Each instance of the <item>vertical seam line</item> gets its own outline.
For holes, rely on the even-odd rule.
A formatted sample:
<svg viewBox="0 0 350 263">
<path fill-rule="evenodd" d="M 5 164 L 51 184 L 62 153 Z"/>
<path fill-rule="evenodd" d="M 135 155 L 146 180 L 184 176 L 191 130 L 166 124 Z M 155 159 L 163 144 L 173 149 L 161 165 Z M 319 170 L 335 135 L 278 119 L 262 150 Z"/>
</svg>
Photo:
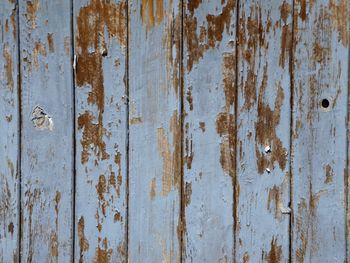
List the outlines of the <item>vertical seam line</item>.
<svg viewBox="0 0 350 263">
<path fill-rule="evenodd" d="M 17 137 L 18 147 L 17 149 L 18 153 L 18 161 L 17 165 L 18 181 L 18 185 L 17 189 L 18 193 L 18 236 L 17 244 L 18 248 L 18 262 L 21 262 L 22 250 L 22 231 L 23 231 L 21 223 L 22 219 L 22 192 L 21 194 L 22 188 L 21 186 L 22 182 L 22 170 L 21 172 L 22 164 L 22 131 L 22 88 L 21 81 L 22 83 L 21 68 L 21 62 L 20 39 L 20 13 L 19 0 L 16 0 L 15 6 L 16 10 L 16 15 L 17 19 L 16 24 L 17 30 L 16 34 L 17 42 L 17 72 L 18 76 L 17 77 L 17 87 L 18 109 L 18 123 L 17 121 L 18 129 L 18 139 Z"/>
<path fill-rule="evenodd" d="M 73 162 L 72 166 L 73 170 L 72 179 L 72 262 L 76 261 L 75 260 L 75 255 L 76 239 L 75 235 L 76 209 L 76 101 L 75 78 L 75 70 L 74 66 L 75 60 L 75 56 L 74 25 L 74 1 L 70 0 L 71 12 L 71 54 L 72 76 L 72 89 L 73 87 L 72 96 L 72 101 L 73 105 L 72 109 L 73 129 L 73 136 L 72 140 L 73 148 L 73 158 L 72 162 Z"/>
<path fill-rule="evenodd" d="M 181 232 L 180 245 L 180 262 L 184 262 L 186 250 L 184 245 L 185 241 L 184 240 L 186 232 L 185 223 L 185 200 L 184 193 L 185 195 L 184 186 L 185 182 L 184 175 L 184 82 L 183 65 L 184 49 L 183 45 L 184 41 L 184 0 L 180 0 L 180 13 L 181 19 L 180 32 L 180 48 L 179 52 L 180 52 L 179 66 L 180 70 L 179 71 L 180 85 L 179 89 L 180 89 L 180 130 L 181 128 L 180 136 L 181 144 L 180 149 L 181 159 L 180 168 L 181 166 L 180 173 L 180 219 L 181 229 L 180 234 Z"/>
<path fill-rule="evenodd" d="M 129 152 L 130 133 L 129 120 L 130 116 L 129 109 L 130 111 L 129 88 L 129 1 L 127 0 L 126 3 L 126 32 L 127 30 L 126 37 L 126 64 L 125 68 L 126 72 L 126 81 L 125 85 L 126 93 L 126 150 L 126 188 L 125 192 L 126 196 L 126 217 L 127 217 L 126 221 L 125 232 L 126 254 L 125 256 L 126 262 L 129 262 L 129 192 L 130 160 Z"/>
<path fill-rule="evenodd" d="M 294 118 L 293 114 L 294 100 L 294 54 L 295 44 L 294 40 L 295 36 L 295 0 L 292 0 L 292 38 L 289 58 L 290 86 L 290 124 L 289 147 L 289 203 L 289 207 L 291 210 L 289 216 L 289 262 L 292 262 L 293 254 L 292 256 L 293 250 L 293 226 L 294 228 L 293 221 L 294 214 L 293 211 L 293 188 L 294 190 L 293 183 L 293 167 L 292 163 L 293 143 Z"/>
<path fill-rule="evenodd" d="M 234 141 L 234 147 L 235 155 L 234 166 L 235 174 L 233 178 L 232 177 L 233 183 L 233 262 L 237 262 L 236 258 L 237 250 L 236 252 L 237 228 L 238 223 L 237 210 L 237 202 L 236 193 L 238 186 L 238 182 L 237 155 L 238 149 L 237 145 L 238 139 L 238 127 L 237 129 L 238 121 L 238 70 L 239 64 L 238 66 L 239 54 L 239 28 L 240 6 L 240 2 L 241 1 L 237 0 L 236 7 L 236 33 L 235 56 L 235 92 L 234 121 L 234 134 L 235 132 Z"/>
</svg>

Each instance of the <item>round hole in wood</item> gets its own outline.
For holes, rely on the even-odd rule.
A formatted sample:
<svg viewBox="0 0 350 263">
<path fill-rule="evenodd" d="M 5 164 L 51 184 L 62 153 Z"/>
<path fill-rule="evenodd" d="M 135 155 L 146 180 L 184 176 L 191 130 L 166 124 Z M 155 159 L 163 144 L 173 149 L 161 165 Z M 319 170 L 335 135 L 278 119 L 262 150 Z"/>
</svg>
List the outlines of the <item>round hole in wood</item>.
<svg viewBox="0 0 350 263">
<path fill-rule="evenodd" d="M 325 109 L 327 109 L 330 105 L 330 103 L 328 99 L 323 99 L 321 102 L 321 106 Z"/>
</svg>

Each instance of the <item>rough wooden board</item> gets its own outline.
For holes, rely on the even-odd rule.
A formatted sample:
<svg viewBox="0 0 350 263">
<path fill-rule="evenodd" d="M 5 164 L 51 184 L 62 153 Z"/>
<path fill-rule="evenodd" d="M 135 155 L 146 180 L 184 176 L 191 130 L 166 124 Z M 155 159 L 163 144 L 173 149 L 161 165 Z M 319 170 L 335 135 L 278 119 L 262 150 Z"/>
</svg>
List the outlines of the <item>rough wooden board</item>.
<svg viewBox="0 0 350 263">
<path fill-rule="evenodd" d="M 180 220 L 181 145 L 181 133 L 179 85 L 180 34 L 181 18 L 179 14 L 180 8 L 178 1 L 169 1 L 135 0 L 130 3 L 129 18 L 129 47 L 130 119 L 130 134 L 129 215 L 129 262 L 179 262 L 180 258 L 181 225 Z"/>
<path fill-rule="evenodd" d="M 184 244 L 184 262 L 234 262 L 234 214 L 235 156 L 235 78 L 236 62 L 235 58 L 236 22 L 236 0 L 226 1 L 185 1 L 184 32 L 184 129 L 184 189 L 186 234 Z"/>
<path fill-rule="evenodd" d="M 71 45 L 71 23 L 70 19 L 71 9 L 69 0 L 54 1 L 48 0 L 33 0 L 31 1 L 19 1 L 19 11 L 21 48 L 20 52 L 22 80 L 21 85 L 22 117 L 21 174 L 22 178 L 21 193 L 22 198 L 21 237 L 21 260 L 27 262 L 70 262 L 72 255 L 72 201 L 73 159 L 73 118 L 72 113 L 73 103 Z"/>
<path fill-rule="evenodd" d="M 239 192 L 236 199 L 237 205 L 236 258 L 238 262 L 285 262 L 289 259 L 289 214 L 283 214 L 283 210 L 288 210 L 289 200 L 289 161 L 290 135 L 290 89 L 289 56 L 292 34 L 292 1 L 255 1 L 245 0 L 239 2 L 238 53 L 238 99 L 237 122 L 237 181 Z"/>
<path fill-rule="evenodd" d="M 19 194 L 18 190 L 19 182 L 18 164 L 19 158 L 19 134 L 18 89 L 18 60 L 17 56 L 18 52 L 17 31 L 17 10 L 13 1 L 1 1 L 0 4 L 0 98 L 0 194 L 0 262 L 17 262 L 18 258 L 19 218 Z"/>
<path fill-rule="evenodd" d="M 345 262 L 345 217 L 346 201 L 344 180 L 346 163 L 346 150 L 347 140 L 346 136 L 347 120 L 348 81 L 349 51 L 349 2 L 345 0 L 316 1 L 296 1 L 294 13 L 294 56 L 293 73 L 294 77 L 293 98 L 292 167 L 293 183 L 293 227 L 292 262 Z M 322 99 L 329 99 L 329 108 L 322 107 Z"/>
<path fill-rule="evenodd" d="M 75 262 L 126 262 L 127 258 L 126 244 L 127 202 L 126 197 L 127 175 L 127 153 L 126 149 L 127 135 L 127 111 L 126 85 L 125 81 L 126 76 L 127 6 L 125 1 L 80 0 L 74 2 L 74 34 L 75 38 L 76 74 L 75 100 L 76 106 L 76 195 L 75 208 L 76 214 L 75 223 L 76 227 Z"/>
</svg>

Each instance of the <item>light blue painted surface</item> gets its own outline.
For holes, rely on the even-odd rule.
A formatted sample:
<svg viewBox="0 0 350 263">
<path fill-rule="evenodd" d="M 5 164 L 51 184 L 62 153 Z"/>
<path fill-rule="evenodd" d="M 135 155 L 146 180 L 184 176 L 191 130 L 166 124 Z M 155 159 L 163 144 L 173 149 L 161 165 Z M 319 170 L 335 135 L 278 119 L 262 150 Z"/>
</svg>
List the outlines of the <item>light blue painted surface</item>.
<svg viewBox="0 0 350 263">
<path fill-rule="evenodd" d="M 174 80 L 178 77 L 179 63 L 176 58 L 180 51 L 175 42 L 179 40 L 180 32 L 176 25 L 179 21 L 179 1 L 164 1 L 162 6 L 154 4 L 158 1 L 131 1 L 129 13 L 129 77 L 130 91 L 129 95 L 130 109 L 130 132 L 129 201 L 129 262 L 180 262 L 180 250 L 179 245 L 181 237 L 179 231 L 181 226 L 179 221 L 180 211 L 180 175 L 179 170 L 181 157 L 179 149 L 175 149 L 176 143 L 180 144 L 180 129 L 179 125 L 180 109 L 179 85 Z M 145 3 L 154 3 L 153 8 Z"/>
<path fill-rule="evenodd" d="M 290 94 L 291 88 L 289 64 L 292 33 L 292 1 L 278 1 L 270 0 L 262 4 L 258 1 L 240 1 L 239 12 L 240 23 L 239 25 L 238 70 L 237 153 L 237 180 L 239 185 L 238 212 L 238 226 L 236 240 L 236 255 L 238 261 L 248 257 L 250 262 L 287 262 L 289 257 L 289 214 L 287 214 L 289 207 L 289 190 L 290 184 L 289 161 L 290 135 Z"/>
<path fill-rule="evenodd" d="M 317 1 L 312 5 L 308 4 L 305 8 L 298 2 L 295 7 L 295 40 L 294 71 L 292 164 L 293 184 L 293 208 L 294 212 L 293 229 L 292 260 L 299 262 L 346 262 L 345 241 L 346 218 L 346 194 L 349 176 L 346 166 L 347 158 L 347 125 L 348 106 L 349 34 L 349 1 Z M 322 99 L 330 100 L 328 108 L 322 107 Z M 307 15 L 303 16 L 303 9 Z"/>
<path fill-rule="evenodd" d="M 21 262 L 70 262 L 72 255 L 72 214 L 73 150 L 73 98 L 70 41 L 71 32 L 70 27 L 70 14 L 71 8 L 69 0 L 55 1 L 45 0 L 19 1 L 21 80 L 21 196 L 22 211 L 21 226 Z M 33 111 L 38 105 L 46 114 L 52 118 L 53 124 L 50 131 L 48 120 L 42 119 L 34 119 Z M 51 33 L 52 45 L 48 45 Z"/>
<path fill-rule="evenodd" d="M 73 0 L 56 1 L 42 0 L 18 1 L 19 17 L 13 1 L 3 0 L 0 5 L 0 262 L 288 262 L 345 262 L 348 231 L 348 182 L 347 155 L 349 52 L 349 4 L 347 0 L 283 1 L 174 1 L 135 0 L 131 1 Z M 326 110 L 321 103 L 325 97 L 331 104 Z M 21 67 L 19 75 L 17 57 L 19 50 Z M 19 39 L 15 27 L 19 18 Z"/>
<path fill-rule="evenodd" d="M 184 95 L 185 99 L 184 138 L 185 157 L 184 174 L 185 187 L 188 193 L 188 201 L 185 212 L 186 227 L 185 244 L 185 262 L 232 262 L 234 258 L 234 182 L 235 148 L 234 141 L 230 142 L 234 128 L 235 101 L 230 101 L 229 96 L 226 97 L 225 89 L 234 96 L 236 92 L 234 71 L 235 67 L 236 21 L 236 1 L 227 1 L 223 3 L 219 1 L 205 1 L 192 11 L 191 1 L 185 1 L 184 54 Z M 221 29 L 216 28 L 222 35 L 222 40 L 215 39 L 214 34 L 209 32 L 216 26 L 211 24 L 208 15 L 222 20 L 225 13 L 229 14 Z M 220 116 L 224 116 L 225 122 L 233 129 L 227 128 L 221 135 L 218 131 Z M 227 164 L 227 170 L 221 161 L 222 157 Z M 205 33 L 205 38 L 201 39 L 201 31 Z M 197 59 L 197 52 L 203 56 Z M 214 46 L 209 46 L 212 40 L 214 41 Z M 224 64 L 230 64 L 231 69 Z M 227 81 L 226 87 L 224 81 L 225 77 Z M 198 41 L 197 47 L 194 38 Z M 192 24 L 194 28 L 190 30 Z M 222 153 L 222 149 L 226 154 Z"/>
</svg>

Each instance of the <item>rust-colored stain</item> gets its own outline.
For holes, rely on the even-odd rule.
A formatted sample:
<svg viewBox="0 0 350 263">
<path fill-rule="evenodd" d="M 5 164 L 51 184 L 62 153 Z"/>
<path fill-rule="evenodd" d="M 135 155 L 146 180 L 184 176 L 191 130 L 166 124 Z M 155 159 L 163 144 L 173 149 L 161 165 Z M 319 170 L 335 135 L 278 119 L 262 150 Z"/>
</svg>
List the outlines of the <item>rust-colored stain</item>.
<svg viewBox="0 0 350 263">
<path fill-rule="evenodd" d="M 104 238 L 102 242 L 102 245 L 103 247 L 98 246 L 96 249 L 95 257 L 94 258 L 93 263 L 98 263 L 102 262 L 105 263 L 109 263 L 110 261 L 110 256 L 112 255 L 113 251 L 113 250 L 108 248 L 108 242 L 106 238 Z"/>
<path fill-rule="evenodd" d="M 249 262 L 250 256 L 249 258 L 249 253 L 247 252 L 245 252 L 243 256 L 242 262 L 245 263 Z"/>
<path fill-rule="evenodd" d="M 11 233 L 12 236 L 14 232 L 14 226 L 13 222 L 10 222 L 10 224 L 8 224 L 8 232 Z"/>
<path fill-rule="evenodd" d="M 16 19 L 17 15 L 17 11 L 15 7 L 12 11 L 10 18 L 11 24 L 13 29 L 12 33 L 13 31 L 13 39 L 16 39 L 17 37 L 17 21 Z"/>
<path fill-rule="evenodd" d="M 292 23 L 288 23 L 288 18 L 290 18 L 292 13 L 292 6 L 284 0 L 280 8 L 280 12 L 281 20 L 283 21 L 283 25 L 281 27 L 282 31 L 281 38 L 281 52 L 279 60 L 279 65 L 283 68 L 285 67 L 286 61 L 288 62 L 287 57 L 288 59 L 292 50 Z M 290 63 L 288 63 L 290 67 L 291 67 Z"/>
<path fill-rule="evenodd" d="M 149 195 L 151 200 L 155 200 L 154 199 L 156 195 L 156 178 L 152 178 L 150 185 L 150 190 Z"/>
<path fill-rule="evenodd" d="M 54 261 L 58 262 L 59 248 L 59 242 L 57 234 L 58 232 L 58 222 L 59 206 L 61 199 L 61 193 L 58 191 L 56 191 L 55 200 L 55 212 L 56 216 L 55 223 L 56 228 L 55 231 L 52 231 L 50 237 L 50 247 L 51 261 L 54 257 L 55 258 L 57 259 Z"/>
<path fill-rule="evenodd" d="M 340 42 L 345 46 L 343 47 L 348 47 L 349 41 L 349 26 L 348 24 L 350 16 L 349 11 L 349 1 L 347 0 L 330 0 L 329 3 L 329 7 L 331 11 L 332 22 L 333 26 L 338 32 L 338 38 Z"/>
<path fill-rule="evenodd" d="M 193 102 L 192 91 L 192 87 L 189 87 L 186 93 L 186 99 L 189 105 L 189 110 L 192 111 L 193 109 Z"/>
<path fill-rule="evenodd" d="M 205 132 L 205 122 L 199 122 L 199 128 L 203 131 L 201 132 Z"/>
<path fill-rule="evenodd" d="M 276 161 L 281 169 L 281 171 L 285 169 L 287 161 L 286 149 L 283 147 L 281 139 L 277 136 L 276 129 L 279 124 L 281 116 L 281 108 L 283 104 L 284 96 L 283 90 L 281 86 L 278 87 L 275 102 L 275 108 L 272 110 L 269 105 L 265 103 L 265 93 L 267 86 L 267 64 L 264 68 L 264 78 L 261 85 L 259 92 L 257 112 L 258 112 L 258 119 L 255 125 L 256 133 L 256 145 L 257 167 L 259 173 L 263 174 L 266 168 L 273 169 Z M 260 149 L 262 148 L 263 150 L 266 146 L 270 146 L 272 152 L 266 153 Z"/>
<path fill-rule="evenodd" d="M 77 31 L 76 42 L 77 58 L 76 81 L 78 86 L 81 87 L 88 85 L 91 87 L 88 98 L 88 103 L 96 105 L 98 109 L 98 116 L 96 119 L 91 113 L 87 111 L 78 118 L 78 129 L 84 128 L 81 143 L 83 147 L 81 161 L 83 165 L 89 160 L 91 145 L 93 145 L 93 151 L 98 160 L 103 160 L 109 158 L 103 138 L 106 132 L 103 126 L 104 98 L 103 58 L 108 55 L 107 45 L 105 37 L 105 29 L 108 33 L 108 37 L 117 39 L 122 46 L 126 46 L 126 2 L 121 2 L 117 4 L 112 2 L 100 0 L 91 0 L 87 6 L 81 8 L 77 20 Z M 94 123 L 95 119 L 98 122 Z"/>
<path fill-rule="evenodd" d="M 53 33 L 48 33 L 47 36 L 47 38 L 49 50 L 50 53 L 53 53 L 55 49 L 54 44 L 54 42 Z"/>
<path fill-rule="evenodd" d="M 85 236 L 84 230 L 85 226 L 85 221 L 83 216 L 79 218 L 78 225 L 78 229 L 79 247 L 80 248 L 79 263 L 85 262 L 84 261 L 84 252 L 88 250 L 89 248 L 89 243 Z"/>
<path fill-rule="evenodd" d="M 32 29 L 35 29 L 37 27 L 37 23 L 36 21 L 37 17 L 37 13 L 40 7 L 40 3 L 39 0 L 31 0 L 33 1 L 28 1 L 26 2 L 27 6 L 27 11 L 25 15 L 27 19 L 28 23 Z"/>
<path fill-rule="evenodd" d="M 329 184 L 333 182 L 333 179 L 334 173 L 332 168 L 329 164 L 324 167 L 325 173 L 325 178 L 324 182 L 325 184 Z"/>
<path fill-rule="evenodd" d="M 106 179 L 104 175 L 100 175 L 99 178 L 98 184 L 96 185 L 96 189 L 98 197 L 102 212 L 105 217 L 106 214 L 106 208 L 108 204 L 104 197 L 104 195 L 107 191 L 107 184 Z"/>
<path fill-rule="evenodd" d="M 162 39 L 162 46 L 165 51 L 166 61 L 166 70 L 167 74 L 166 79 L 170 82 L 166 87 L 170 86 L 170 87 L 174 88 L 175 95 L 179 96 L 180 94 L 179 90 L 180 82 L 180 70 L 183 70 L 181 66 L 181 55 L 182 41 L 181 37 L 182 33 L 182 20 L 181 15 L 174 10 L 172 4 L 170 4 L 169 9 L 165 15 L 166 19 L 164 22 L 164 31 Z"/>
<path fill-rule="evenodd" d="M 188 8 L 190 12 L 185 15 L 184 24 L 184 30 L 185 38 L 187 49 L 187 70 L 191 71 L 193 67 L 203 56 L 206 50 L 211 48 L 215 48 L 218 43 L 222 40 L 225 28 L 228 34 L 229 33 L 232 15 L 233 15 L 236 5 L 236 0 L 228 0 L 225 5 L 222 6 L 222 12 L 218 15 L 214 15 L 208 14 L 206 17 L 207 25 L 198 25 L 197 18 L 194 13 L 195 9 L 200 6 L 201 1 L 196 0 L 188 4 Z"/>
<path fill-rule="evenodd" d="M 322 194 L 323 194 L 327 191 L 321 189 L 318 193 L 314 193 L 311 181 L 309 183 L 308 191 L 309 195 L 307 199 L 302 197 L 301 201 L 297 204 L 298 209 L 297 212 L 298 217 L 296 219 L 296 228 L 297 236 L 300 241 L 299 243 L 300 245 L 296 250 L 296 256 L 297 262 L 303 262 L 309 245 L 308 241 L 311 234 L 311 239 L 316 225 L 315 219 L 317 207 Z M 309 249 L 317 250 L 317 247 L 313 247 Z"/>
<path fill-rule="evenodd" d="M 187 8 L 190 12 L 192 16 L 193 15 L 195 10 L 197 9 L 202 2 L 202 0 L 190 0 L 192 1 L 187 1 Z"/>
<path fill-rule="evenodd" d="M 122 217 L 119 211 L 117 211 L 114 215 L 114 222 L 117 222 L 122 220 Z"/>
<path fill-rule="evenodd" d="M 331 47 L 329 46 L 321 46 L 321 42 L 320 44 L 318 41 L 313 43 L 312 57 L 311 57 L 313 62 L 315 62 L 323 64 L 327 64 L 329 60 L 331 57 Z"/>
<path fill-rule="evenodd" d="M 192 189 L 192 183 L 190 183 L 186 182 L 185 186 L 184 197 L 185 201 L 185 205 L 187 206 L 189 205 L 191 201 Z"/>
<path fill-rule="evenodd" d="M 280 188 L 275 185 L 270 189 L 269 188 L 268 199 L 267 208 L 270 212 L 273 211 L 276 219 L 281 219 L 282 214 L 281 213 L 281 208 L 283 208 L 282 195 Z M 272 203 L 274 203 L 274 206 L 272 206 Z"/>
<path fill-rule="evenodd" d="M 271 242 L 271 246 L 270 250 L 266 256 L 266 261 L 269 263 L 277 263 L 281 262 L 282 254 L 282 246 L 278 246 L 277 242 L 277 238 L 273 237 L 272 238 Z"/>
<path fill-rule="evenodd" d="M 261 8 L 258 4 L 254 4 L 250 8 L 251 12 L 247 19 L 245 12 L 242 13 L 242 17 L 239 22 L 238 29 L 238 34 L 239 50 L 240 56 L 245 59 L 240 63 L 246 63 L 247 69 L 247 75 L 245 80 L 242 79 L 242 91 L 244 98 L 244 104 L 243 109 L 247 110 L 249 111 L 256 104 L 257 96 L 256 88 L 257 90 L 257 81 L 256 68 L 258 64 L 256 62 L 256 58 L 263 50 L 267 48 L 267 42 L 265 38 L 265 34 L 269 29 L 269 23 L 267 23 L 266 28 L 264 28 L 262 19 Z"/>
<path fill-rule="evenodd" d="M 46 57 L 47 53 L 46 51 L 46 47 L 43 43 L 39 42 L 36 42 L 33 49 L 33 55 L 32 53 L 33 59 L 33 63 L 35 68 L 38 69 L 39 67 L 39 61 L 38 59 L 39 55 Z"/>
<path fill-rule="evenodd" d="M 164 5 L 163 0 L 142 0 L 141 3 L 141 18 L 143 23 L 146 27 L 147 31 L 148 30 L 155 26 L 160 24 L 162 21 L 164 17 Z"/>
<path fill-rule="evenodd" d="M 236 174 L 236 129 L 234 111 L 234 105 L 237 101 L 235 96 L 236 92 L 235 81 L 236 77 L 235 75 L 236 59 L 234 53 L 223 53 L 223 88 L 225 96 L 225 102 L 224 111 L 219 113 L 216 119 L 216 129 L 221 138 L 220 149 L 220 160 L 221 166 L 225 173 L 232 178 L 232 185 L 234 193 L 233 215 L 234 221 L 234 229 L 237 230 L 239 226 L 238 223 L 238 214 L 239 192 L 239 186 Z"/>
<path fill-rule="evenodd" d="M 14 85 L 13 74 L 13 65 L 11 53 L 10 49 L 8 44 L 4 44 L 3 49 L 3 56 L 5 60 L 5 66 L 4 64 L 6 78 L 7 80 L 7 86 L 11 93 L 12 92 L 13 92 Z"/>
<path fill-rule="evenodd" d="M 173 139 L 171 144 L 169 143 L 167 135 L 163 128 L 158 128 L 157 132 L 158 148 L 162 158 L 163 162 L 162 190 L 161 193 L 162 196 L 167 196 L 173 187 L 179 189 L 180 183 L 181 145 L 181 128 L 180 121 L 176 110 L 173 114 L 170 121 L 170 130 L 172 134 Z"/>
<path fill-rule="evenodd" d="M 58 216 L 59 210 L 59 205 L 61 198 L 61 193 L 58 191 L 56 191 L 55 200 L 55 210 L 56 216 Z"/>
<path fill-rule="evenodd" d="M 135 118 L 131 118 L 129 122 L 130 125 L 140 124 L 143 123 L 143 118 L 141 117 L 133 117 Z"/>
<path fill-rule="evenodd" d="M 105 128 L 103 128 L 102 121 L 103 121 L 102 112 L 99 115 L 97 123 L 94 124 L 95 118 L 91 112 L 86 112 L 78 117 L 78 129 L 84 129 L 83 133 L 83 137 L 81 141 L 82 147 L 83 147 L 82 151 L 81 160 L 82 164 L 88 162 L 90 154 L 90 148 L 92 144 L 94 146 L 93 150 L 95 155 L 98 159 L 103 160 L 108 159 L 109 155 L 106 151 L 106 145 L 102 138 L 105 133 Z"/>
<path fill-rule="evenodd" d="M 223 57 L 223 79 L 225 98 L 225 111 L 221 112 L 217 117 L 216 122 L 216 129 L 222 140 L 220 146 L 221 151 L 220 160 L 221 165 L 225 172 L 233 178 L 235 177 L 235 145 L 236 135 L 235 118 L 233 110 L 235 99 L 235 76 L 234 72 L 235 66 L 235 55 L 230 53 L 225 53 Z"/>
<path fill-rule="evenodd" d="M 26 191 L 24 195 L 26 199 L 24 208 L 28 214 L 28 228 L 29 236 L 28 253 L 27 262 L 31 263 L 33 262 L 34 244 L 33 245 L 34 241 L 35 234 L 40 234 L 38 233 L 33 231 L 33 209 L 36 204 L 37 204 L 40 197 L 41 193 L 39 189 L 34 189 L 33 191 L 29 190 Z M 22 216 L 21 221 L 25 218 L 23 217 Z"/>
<path fill-rule="evenodd" d="M 54 231 L 53 230 L 50 236 L 50 249 L 51 261 L 49 262 L 53 262 L 53 258 L 55 258 L 55 261 L 58 262 L 58 250 L 59 244 L 57 235 L 58 234 Z"/>
</svg>

